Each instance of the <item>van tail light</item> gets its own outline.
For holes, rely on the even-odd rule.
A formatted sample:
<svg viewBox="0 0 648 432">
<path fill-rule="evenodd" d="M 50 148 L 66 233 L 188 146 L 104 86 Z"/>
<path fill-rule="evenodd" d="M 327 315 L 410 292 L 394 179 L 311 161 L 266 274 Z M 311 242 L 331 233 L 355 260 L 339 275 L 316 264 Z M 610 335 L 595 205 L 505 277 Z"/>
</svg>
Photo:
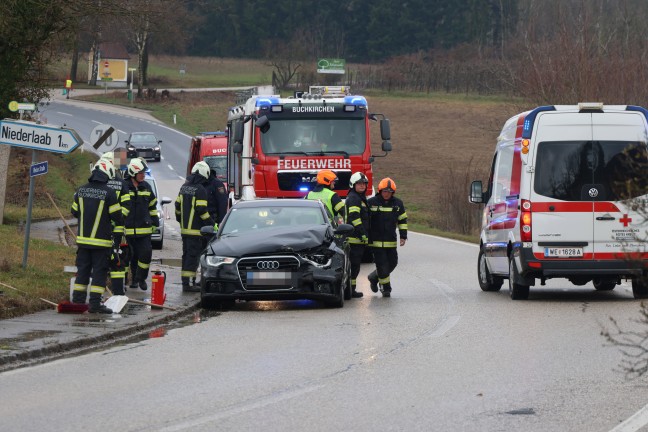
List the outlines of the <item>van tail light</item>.
<svg viewBox="0 0 648 432">
<path fill-rule="evenodd" d="M 531 202 L 527 200 L 522 200 L 521 203 L 520 228 L 521 234 L 521 242 L 532 242 L 532 209 Z"/>
</svg>

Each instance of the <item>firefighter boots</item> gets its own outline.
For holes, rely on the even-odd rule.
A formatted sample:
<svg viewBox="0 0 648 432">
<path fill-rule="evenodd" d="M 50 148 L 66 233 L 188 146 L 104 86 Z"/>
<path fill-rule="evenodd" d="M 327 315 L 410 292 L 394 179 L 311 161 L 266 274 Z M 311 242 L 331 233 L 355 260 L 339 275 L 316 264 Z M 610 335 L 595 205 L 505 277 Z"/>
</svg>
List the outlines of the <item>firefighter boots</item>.
<svg viewBox="0 0 648 432">
<path fill-rule="evenodd" d="M 85 291 L 74 290 L 73 292 L 72 299 L 72 303 L 85 304 L 86 300 L 87 292 Z"/>
<path fill-rule="evenodd" d="M 368 279 L 370 283 L 371 291 L 375 293 L 377 293 L 379 289 L 378 284 L 378 277 L 375 271 L 373 271 L 368 275 Z"/>
<path fill-rule="evenodd" d="M 139 287 L 141 290 L 146 291 L 148 288 L 147 284 L 145 280 L 141 280 L 140 282 L 139 280 Z"/>
<path fill-rule="evenodd" d="M 91 292 L 89 302 L 90 303 L 89 312 L 91 313 L 112 314 L 113 312 L 112 310 L 101 303 L 101 299 L 102 295 L 98 293 Z"/>
<path fill-rule="evenodd" d="M 359 298 L 363 297 L 363 293 L 361 292 L 356 291 L 355 287 L 352 291 L 351 296 L 353 298 Z"/>
</svg>

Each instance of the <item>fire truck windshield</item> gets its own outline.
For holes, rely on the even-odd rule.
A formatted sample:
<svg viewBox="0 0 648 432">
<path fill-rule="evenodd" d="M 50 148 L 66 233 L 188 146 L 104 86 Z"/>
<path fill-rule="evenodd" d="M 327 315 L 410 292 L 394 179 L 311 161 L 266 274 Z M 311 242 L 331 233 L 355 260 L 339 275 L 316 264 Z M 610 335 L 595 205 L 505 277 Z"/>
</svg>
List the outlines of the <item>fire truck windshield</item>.
<svg viewBox="0 0 648 432">
<path fill-rule="evenodd" d="M 333 118 L 315 119 L 272 119 L 270 129 L 265 133 L 261 135 L 261 144 L 263 152 L 268 155 L 299 152 L 306 154 L 338 154 L 358 155 L 364 152 L 366 144 L 366 135 L 364 119 L 337 119 Z"/>
<path fill-rule="evenodd" d="M 218 179 L 223 180 L 226 178 L 227 168 L 227 156 L 204 156 L 204 161 L 209 165 L 211 169 L 216 171 L 216 175 Z"/>
</svg>

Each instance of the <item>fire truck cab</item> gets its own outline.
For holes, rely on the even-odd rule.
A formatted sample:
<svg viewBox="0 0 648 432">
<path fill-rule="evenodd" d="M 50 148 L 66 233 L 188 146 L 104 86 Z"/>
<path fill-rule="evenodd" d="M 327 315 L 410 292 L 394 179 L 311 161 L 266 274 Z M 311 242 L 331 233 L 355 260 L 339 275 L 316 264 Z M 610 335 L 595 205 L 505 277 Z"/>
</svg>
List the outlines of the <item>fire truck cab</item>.
<svg viewBox="0 0 648 432">
<path fill-rule="evenodd" d="M 343 197 L 347 195 L 351 173 L 361 171 L 372 181 L 372 163 L 375 157 L 384 157 L 391 149 L 389 120 L 382 114 L 369 114 L 365 97 L 350 94 L 348 87 L 333 87 L 311 86 L 308 93 L 297 92 L 293 97 L 283 98 L 277 95 L 251 97 L 243 104 L 230 109 L 228 117 L 229 140 L 228 163 L 228 183 L 232 186 L 235 199 L 274 198 L 303 198 L 316 183 L 317 172 L 322 169 L 331 169 L 338 177 L 336 192 Z M 383 155 L 372 155 L 369 128 L 370 120 L 380 120 Z"/>
<path fill-rule="evenodd" d="M 225 182 L 227 175 L 227 145 L 228 137 L 227 132 L 218 131 L 214 132 L 202 132 L 198 135 L 192 138 L 190 146 L 190 153 L 187 168 L 187 177 L 190 173 L 192 168 L 196 162 L 205 161 L 210 167 L 216 171 L 218 179 Z"/>
<path fill-rule="evenodd" d="M 601 103 L 582 103 L 578 105 L 544 106 L 514 116 L 506 122 L 498 138 L 487 187 L 483 188 L 480 180 L 471 184 L 470 202 L 484 204 L 478 267 L 479 284 L 483 291 L 498 291 L 507 278 L 511 299 L 526 299 L 537 278 L 543 286 L 547 278 L 565 278 L 578 287 L 592 282 L 595 290 L 611 290 L 624 279 L 631 279 L 634 298 L 648 298 L 648 257 L 646 240 L 648 197 L 648 110 L 641 107 L 620 105 L 606 106 Z"/>
</svg>

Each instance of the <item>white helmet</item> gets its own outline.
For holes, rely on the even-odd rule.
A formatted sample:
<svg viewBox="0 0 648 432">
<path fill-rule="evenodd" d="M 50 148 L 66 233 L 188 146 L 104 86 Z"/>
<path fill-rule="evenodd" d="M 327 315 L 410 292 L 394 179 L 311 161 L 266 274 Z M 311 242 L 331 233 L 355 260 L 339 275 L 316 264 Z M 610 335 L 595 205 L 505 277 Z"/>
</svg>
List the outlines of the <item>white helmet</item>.
<svg viewBox="0 0 648 432">
<path fill-rule="evenodd" d="M 194 166 L 191 171 L 192 174 L 197 173 L 206 179 L 209 179 L 210 175 L 210 168 L 209 166 L 206 162 L 202 161 L 198 161 Z"/>
<path fill-rule="evenodd" d="M 139 158 L 132 158 L 128 166 L 128 173 L 131 177 L 135 177 L 135 175 L 141 172 L 145 172 L 145 166 Z"/>
<path fill-rule="evenodd" d="M 350 180 L 349 185 L 352 189 L 357 182 L 362 182 L 366 184 L 370 183 L 369 182 L 367 177 L 361 172 L 355 172 L 350 178 Z"/>
<path fill-rule="evenodd" d="M 114 152 L 106 152 L 101 155 L 100 160 L 109 160 L 114 166 Z"/>
<path fill-rule="evenodd" d="M 104 159 L 100 159 L 95 165 L 93 169 L 104 173 L 110 178 L 108 179 L 113 179 L 115 176 L 115 169 L 113 164 L 110 160 Z"/>
</svg>

